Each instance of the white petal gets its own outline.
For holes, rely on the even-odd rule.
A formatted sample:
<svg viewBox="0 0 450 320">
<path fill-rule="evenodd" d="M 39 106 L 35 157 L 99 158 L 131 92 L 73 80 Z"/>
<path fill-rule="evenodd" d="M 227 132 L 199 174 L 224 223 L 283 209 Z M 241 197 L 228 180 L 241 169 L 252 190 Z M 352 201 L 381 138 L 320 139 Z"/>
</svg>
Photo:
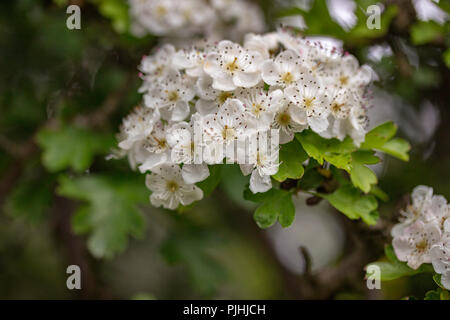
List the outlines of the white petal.
<svg viewBox="0 0 450 320">
<path fill-rule="evenodd" d="M 198 101 L 197 99 L 196 106 L 195 104 L 196 109 L 202 116 L 214 113 L 217 111 L 217 104 L 215 101 L 211 101 L 200 99 Z"/>
<path fill-rule="evenodd" d="M 278 80 L 279 80 L 279 71 L 277 65 L 271 60 L 267 60 L 263 63 L 262 68 L 262 75 L 261 73 L 262 78 L 267 84 L 272 85 L 276 85 Z"/>
<path fill-rule="evenodd" d="M 194 185 L 193 185 L 191 190 L 187 192 L 184 192 L 179 195 L 181 204 L 184 205 L 188 205 L 194 202 L 194 201 L 198 201 L 202 199 L 203 197 L 203 191 L 198 187 Z"/>
<path fill-rule="evenodd" d="M 293 121 L 299 124 L 304 125 L 307 123 L 307 115 L 305 111 L 299 107 L 297 106 L 293 106 L 289 108 L 289 114 Z"/>
<path fill-rule="evenodd" d="M 144 162 L 139 168 L 140 172 L 143 173 L 147 171 L 150 171 L 156 167 L 168 161 L 168 157 L 166 152 L 158 154 L 151 154 Z"/>
<path fill-rule="evenodd" d="M 285 130 L 280 130 L 279 136 L 279 140 L 280 144 L 284 144 L 289 142 L 293 140 L 294 137 L 294 133 L 289 131 L 290 132 L 286 132 Z"/>
<path fill-rule="evenodd" d="M 366 85 L 370 83 L 372 79 L 373 75 L 373 71 L 372 70 L 369 66 L 365 65 L 363 65 L 358 71 L 356 76 L 356 80 L 358 84 L 362 85 Z"/>
<path fill-rule="evenodd" d="M 220 76 L 222 77 L 217 77 L 213 78 L 213 82 L 212 87 L 217 90 L 230 91 L 236 89 L 236 85 L 234 84 L 233 79 L 231 76 L 225 75 Z"/>
<path fill-rule="evenodd" d="M 326 130 L 328 127 L 328 122 L 327 118 L 323 117 L 309 117 L 308 119 L 308 123 L 313 131 L 319 133 Z"/>
<path fill-rule="evenodd" d="M 205 180 L 210 174 L 208 166 L 205 164 L 184 164 L 182 168 L 182 176 L 184 180 L 187 184 L 192 184 Z"/>
<path fill-rule="evenodd" d="M 445 288 L 448 290 L 450 290 L 450 271 L 445 272 L 447 273 L 442 274 L 441 279 L 441 283 L 444 287 Z"/>
<path fill-rule="evenodd" d="M 234 84 L 237 86 L 246 88 L 255 86 L 260 80 L 261 79 L 260 72 L 254 72 L 250 73 L 244 72 L 238 72 L 234 75 L 233 80 Z"/>
<path fill-rule="evenodd" d="M 408 257 L 409 255 L 413 250 L 413 249 L 410 245 L 408 239 L 404 237 L 393 238 L 392 244 L 396 255 L 399 260 L 404 262 L 408 261 Z"/>
<path fill-rule="evenodd" d="M 252 164 L 240 164 L 240 168 L 243 175 L 246 176 L 250 174 L 250 172 L 251 174 L 254 168 L 254 165 Z"/>
<path fill-rule="evenodd" d="M 222 76 L 224 72 L 220 65 L 218 61 L 219 61 L 221 57 L 218 53 L 210 53 L 206 58 L 203 67 L 204 71 L 213 78 Z"/>
<path fill-rule="evenodd" d="M 185 101 L 178 101 L 172 111 L 171 120 L 174 121 L 180 121 L 184 120 L 188 116 L 190 111 L 189 104 Z"/>
<path fill-rule="evenodd" d="M 264 192 L 269 191 L 272 187 L 272 185 L 270 176 L 261 176 L 258 171 L 259 170 L 254 170 L 252 173 L 250 180 L 250 189 L 253 193 Z"/>
<path fill-rule="evenodd" d="M 447 218 L 444 222 L 444 232 L 449 233 L 450 233 L 450 218 Z"/>
</svg>

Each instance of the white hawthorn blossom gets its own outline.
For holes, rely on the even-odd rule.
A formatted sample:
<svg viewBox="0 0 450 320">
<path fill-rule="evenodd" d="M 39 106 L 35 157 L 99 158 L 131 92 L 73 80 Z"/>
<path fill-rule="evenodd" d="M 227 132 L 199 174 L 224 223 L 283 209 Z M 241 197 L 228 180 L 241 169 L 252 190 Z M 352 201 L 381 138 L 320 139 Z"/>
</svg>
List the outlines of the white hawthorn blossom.
<svg viewBox="0 0 450 320">
<path fill-rule="evenodd" d="M 411 268 L 416 269 L 424 263 L 431 263 L 431 259 L 430 250 L 432 246 L 439 242 L 441 235 L 440 229 L 437 223 L 425 223 L 422 221 L 418 220 L 404 229 L 401 236 L 394 238 L 392 243 L 396 254 L 400 261 L 405 261 Z"/>
<path fill-rule="evenodd" d="M 129 12 L 131 23 L 131 31 L 137 36 L 143 36 L 149 33 L 157 36 L 176 37 L 181 38 L 186 37 L 191 39 L 196 36 L 202 36 L 210 38 L 224 38 L 241 40 L 246 33 L 251 32 L 262 32 L 265 27 L 264 17 L 259 7 L 250 0 L 185 0 L 181 1 L 177 0 L 128 0 L 130 9 Z"/>
<path fill-rule="evenodd" d="M 216 41 L 209 39 L 200 41 L 192 40 L 187 46 L 178 48 L 170 44 L 164 44 L 150 55 L 143 58 L 139 68 L 143 82 L 140 91 L 143 95 L 143 106 L 136 109 L 124 119 L 118 136 L 119 148 L 118 155 L 127 156 L 132 167 L 148 174 L 147 185 L 153 191 L 151 203 L 173 209 L 200 199 L 202 195 L 194 184 L 209 178 L 209 165 L 239 162 L 243 175 L 249 175 L 250 189 L 254 193 L 268 191 L 272 186 L 271 178 L 279 169 L 278 151 L 281 145 L 290 142 L 296 133 L 309 129 L 326 138 L 342 139 L 349 135 L 358 146 L 364 139 L 367 126 L 367 109 L 370 103 L 367 87 L 371 80 L 371 71 L 365 66 L 360 66 L 352 55 L 343 54 L 341 46 L 325 39 L 303 38 L 284 30 L 267 34 L 248 34 L 243 45 L 228 40 Z M 210 8 L 225 21 L 244 14 L 239 11 L 243 2 L 239 0 L 184 1 L 175 6 L 175 1 L 153 1 L 150 5 L 144 1 L 132 4 L 133 15 L 155 18 L 140 25 L 149 30 L 155 28 L 155 34 L 171 34 L 184 27 L 186 32 L 206 23 L 207 12 L 201 12 L 201 4 Z M 426 230 L 427 247 L 435 244 L 430 222 L 443 234 L 450 226 L 446 202 L 441 198 L 416 191 L 413 196 L 414 206 L 422 210 L 424 218 L 415 226 L 416 219 L 405 219 L 395 233 L 395 242 L 404 248 L 398 252 L 405 259 L 415 260 L 414 265 L 430 260 L 429 254 L 419 255 L 414 248 L 421 240 L 411 233 L 413 228 Z M 261 143 L 271 137 L 268 149 L 263 146 L 248 148 L 248 143 L 253 143 L 256 136 Z M 251 17 L 236 23 L 236 29 L 243 22 Z M 418 204 L 419 193 L 424 200 Z M 221 24 L 213 23 L 212 30 Z M 403 233 L 410 229 L 408 236 Z"/>
<path fill-rule="evenodd" d="M 411 203 L 401 213 L 402 217 L 400 223 L 394 226 L 391 232 L 393 237 L 392 243 L 396 254 L 400 261 L 405 261 L 411 268 L 416 269 L 423 263 L 431 263 L 436 273 L 441 274 L 441 283 L 448 289 L 450 289 L 450 206 L 442 195 L 433 195 L 433 189 L 426 186 L 417 186 L 413 191 L 411 195 Z"/>
<path fill-rule="evenodd" d="M 292 102 L 283 99 L 283 100 L 276 112 L 274 119 L 272 123 L 271 127 L 275 129 L 279 129 L 279 140 L 281 144 L 287 143 L 291 141 L 294 137 L 294 133 L 300 132 L 307 128 L 307 123 L 302 121 L 301 123 L 295 120 L 296 108 Z"/>
<path fill-rule="evenodd" d="M 245 111 L 255 118 L 259 130 L 263 131 L 268 130 L 275 116 L 275 114 L 283 98 L 283 92 L 279 89 L 267 91 L 261 86 L 248 89 L 240 89 L 236 91 L 236 98 L 243 102 L 243 104 Z"/>
<path fill-rule="evenodd" d="M 302 66 L 300 58 L 298 54 L 292 50 L 287 50 L 280 53 L 274 60 L 270 59 L 265 61 L 262 67 L 262 78 L 264 82 L 270 85 L 277 86 L 286 87 L 294 83 L 304 75 L 304 70 Z"/>
<path fill-rule="evenodd" d="M 213 82 L 212 86 L 214 89 L 228 91 L 236 89 L 238 87 L 252 87 L 258 84 L 261 78 L 261 74 L 260 71 L 263 59 L 260 53 L 256 51 L 250 51 L 240 46 L 240 45 L 227 40 L 223 40 L 217 45 L 217 49 L 213 49 L 213 51 L 208 54 L 204 63 L 204 71 L 213 78 Z"/>
<path fill-rule="evenodd" d="M 148 90 L 148 91 L 144 96 L 144 102 L 147 107 L 156 109 L 160 112 L 161 116 L 164 120 L 180 121 L 185 119 L 189 115 L 190 111 L 189 101 L 194 98 L 195 92 L 192 84 L 189 78 L 186 77 L 175 71 L 172 71 L 165 77 Z"/>
<path fill-rule="evenodd" d="M 157 207 L 163 206 L 165 208 L 173 210 L 177 208 L 180 204 L 186 206 L 203 198 L 203 191 L 195 185 L 186 183 L 183 179 L 180 167 L 174 164 L 170 165 L 166 164 L 153 169 L 152 173 L 148 174 L 146 177 L 146 184 L 152 193 L 150 197 L 150 200 L 153 205 Z"/>
<path fill-rule="evenodd" d="M 137 106 L 123 121 L 121 127 L 121 131 L 119 135 L 119 147 L 125 150 L 130 150 L 135 143 L 143 140 L 152 132 L 155 122 L 159 120 L 159 115 L 158 110 L 151 109 L 140 106 Z"/>
<path fill-rule="evenodd" d="M 173 45 L 167 44 L 156 50 L 157 51 L 152 55 L 142 57 L 141 63 L 138 69 L 142 72 L 142 77 L 145 81 L 144 84 L 148 84 L 150 82 L 159 80 L 159 78 L 165 76 L 173 69 L 172 60 L 175 54 L 175 49 Z M 141 93 L 147 89 L 145 87 L 141 87 Z"/>
<path fill-rule="evenodd" d="M 445 235 L 439 243 L 432 246 L 430 250 L 431 261 L 435 272 L 441 275 L 441 284 L 448 290 L 450 290 L 450 231 L 449 229 Z"/>
<path fill-rule="evenodd" d="M 257 136 L 260 139 L 255 139 L 257 145 L 253 146 L 248 146 L 250 150 L 248 151 L 249 159 L 249 164 L 240 164 L 241 171 L 245 176 L 251 174 L 249 188 L 253 193 L 264 192 L 272 189 L 271 176 L 277 173 L 279 165 L 278 152 L 274 152 L 278 148 L 278 143 L 279 141 L 265 134 Z"/>
<path fill-rule="evenodd" d="M 170 147 L 167 141 L 167 136 L 168 126 L 161 121 L 158 121 L 154 126 L 152 131 L 146 138 L 141 147 L 148 153 L 147 157 L 145 159 L 139 167 L 139 170 L 143 173 L 167 162 L 169 162 L 170 158 Z"/>
<path fill-rule="evenodd" d="M 295 121 L 301 124 L 307 123 L 313 130 L 319 133 L 325 131 L 329 125 L 327 117 L 330 111 L 329 106 L 329 100 L 327 94 L 327 88 L 322 85 L 317 79 L 307 76 L 305 76 L 301 82 L 290 86 L 284 90 L 285 96 L 294 104 L 292 116 Z"/>
</svg>

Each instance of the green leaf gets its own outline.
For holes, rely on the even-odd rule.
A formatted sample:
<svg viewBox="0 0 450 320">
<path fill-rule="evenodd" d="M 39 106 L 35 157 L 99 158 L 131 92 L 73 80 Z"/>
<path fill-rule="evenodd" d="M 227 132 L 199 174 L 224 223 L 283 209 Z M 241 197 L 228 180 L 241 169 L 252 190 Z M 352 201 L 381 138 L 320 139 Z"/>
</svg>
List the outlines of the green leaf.
<svg viewBox="0 0 450 320">
<path fill-rule="evenodd" d="M 77 172 L 82 172 L 88 168 L 92 163 L 95 155 L 107 153 L 114 145 L 114 138 L 112 135 L 97 133 L 85 129 L 69 126 L 56 130 L 44 129 L 39 132 L 37 136 L 37 141 L 39 145 L 43 150 L 42 157 L 42 161 L 45 167 L 51 172 L 56 172 L 70 167 Z"/>
<path fill-rule="evenodd" d="M 52 203 L 53 196 L 54 178 L 50 177 L 43 178 L 43 177 L 39 175 L 37 176 L 32 176 L 21 179 L 13 189 L 6 200 L 4 208 L 7 213 L 16 217 L 23 217 L 30 222 L 33 223 L 41 222 L 47 215 Z"/>
<path fill-rule="evenodd" d="M 298 141 L 294 139 L 294 140 L 288 143 L 281 146 L 279 157 L 280 163 L 279 169 L 277 173 L 271 177 L 278 181 L 281 182 L 288 178 L 295 179 L 300 179 L 304 173 L 304 169 L 302 164 L 308 157 L 308 156 Z"/>
<path fill-rule="evenodd" d="M 375 151 L 365 151 L 361 150 L 352 153 L 352 166 L 350 172 L 351 180 L 354 186 L 359 188 L 367 194 L 371 189 L 371 187 L 377 183 L 377 178 L 371 169 L 365 166 L 365 164 L 373 164 L 378 163 L 380 159 L 374 155 Z"/>
<path fill-rule="evenodd" d="M 391 5 L 386 8 L 381 15 L 380 20 L 380 28 L 376 28 L 370 29 L 367 26 L 367 15 L 366 17 L 367 7 L 370 5 L 375 4 L 379 1 L 363 1 L 367 2 L 355 11 L 358 21 L 355 27 L 347 33 L 345 40 L 349 43 L 355 44 L 362 43 L 366 43 L 368 40 L 381 37 L 385 35 L 388 31 L 392 20 L 398 13 L 398 9 L 396 5 Z"/>
<path fill-rule="evenodd" d="M 213 192 L 220 182 L 222 175 L 222 165 L 218 164 L 219 165 L 213 165 L 209 166 L 210 176 L 209 174 L 208 178 L 196 184 L 202 190 L 204 194 L 204 196 L 207 196 Z"/>
<path fill-rule="evenodd" d="M 430 264 L 423 264 L 419 268 L 415 270 L 409 267 L 405 262 L 399 261 L 391 244 L 385 246 L 384 250 L 386 258 L 389 260 L 376 262 L 369 264 L 366 268 L 372 265 L 379 267 L 381 274 L 380 273 L 381 279 L 379 280 L 386 281 L 393 280 L 405 276 L 410 276 L 421 273 L 426 272 L 431 272 L 433 269 Z"/>
<path fill-rule="evenodd" d="M 73 217 L 73 227 L 75 232 L 80 234 L 89 233 L 88 240 L 88 248 L 93 255 L 98 258 L 110 258 L 124 250 L 127 244 L 129 235 L 139 238 L 143 236 L 144 228 L 144 219 L 136 205 L 148 202 L 148 192 L 145 187 L 144 176 L 97 176 L 91 175 L 72 179 L 64 175 L 59 178 L 60 185 L 57 191 L 62 196 L 80 200 L 86 202 L 78 210 Z"/>
<path fill-rule="evenodd" d="M 247 188 L 244 192 L 244 199 L 256 202 L 260 202 L 261 204 L 256 210 L 254 214 L 254 219 L 260 228 L 267 228 L 273 225 L 278 220 L 282 227 L 287 227 L 291 225 L 295 217 L 295 208 L 292 199 L 292 194 L 286 190 L 272 189 L 264 193 L 258 193 L 254 194 Z"/>
<path fill-rule="evenodd" d="M 324 160 L 332 164 L 338 168 L 343 169 L 349 172 L 351 169 L 351 152 L 357 150 L 350 137 L 346 137 L 342 142 L 335 138 L 331 139 L 326 139 L 321 137 L 316 133 L 310 130 L 306 130 L 296 134 L 296 138 L 301 144 L 303 148 L 309 156 L 317 160 L 319 164 L 323 164 Z"/>
<path fill-rule="evenodd" d="M 348 184 L 341 187 L 331 194 L 317 194 L 320 196 L 328 200 L 331 205 L 351 219 L 357 219 L 361 218 L 367 224 L 371 225 L 375 224 L 378 218 L 378 212 L 376 211 L 378 204 L 374 196 L 370 195 L 362 195 L 358 189 Z"/>
<path fill-rule="evenodd" d="M 390 245 L 385 245 L 384 251 L 385 253 L 385 255 L 389 261 L 395 263 L 400 262 L 396 256 L 393 246 L 389 244 Z"/>
<path fill-rule="evenodd" d="M 441 288 L 445 290 L 446 288 L 442 285 L 441 280 L 441 275 L 436 273 L 433 275 L 433 279 L 437 285 Z"/>
<path fill-rule="evenodd" d="M 403 139 L 399 138 L 395 138 L 387 142 L 381 147 L 380 146 L 379 150 L 389 154 L 398 158 L 404 161 L 408 161 L 409 157 L 408 153 L 410 149 L 411 148 L 409 143 Z"/>
<path fill-rule="evenodd" d="M 370 194 L 371 194 L 375 196 L 379 199 L 385 202 L 389 201 L 389 196 L 380 188 L 376 185 L 374 185 L 371 187 Z"/>
<path fill-rule="evenodd" d="M 438 24 L 437 22 L 431 21 L 418 21 L 410 28 L 411 39 L 414 45 L 421 45 L 432 42 L 438 41 L 443 38 L 443 26 Z"/>
<path fill-rule="evenodd" d="M 408 151 L 410 150 L 410 146 L 408 142 L 400 138 L 396 138 L 392 139 L 397 131 L 397 126 L 391 122 L 387 122 L 376 127 L 367 133 L 365 137 L 365 141 L 361 145 L 361 149 L 366 149 L 370 150 L 375 149 L 382 151 L 400 159 L 404 161 L 408 161 L 409 159 Z"/>
<path fill-rule="evenodd" d="M 299 188 L 303 190 L 311 190 L 316 188 L 320 186 L 324 179 L 324 176 L 322 175 L 318 172 L 316 167 L 310 167 L 312 168 L 307 168 L 302 178 L 299 182 Z"/>
<path fill-rule="evenodd" d="M 439 288 L 435 290 L 431 290 L 427 292 L 424 298 L 424 300 L 441 300 L 440 297 L 441 289 Z"/>
<path fill-rule="evenodd" d="M 392 280 L 406 276 L 410 276 L 425 272 L 430 272 L 430 264 L 424 264 L 416 270 L 409 267 L 403 262 L 388 262 L 382 261 L 380 262 L 375 262 L 370 264 L 365 268 L 369 268 L 369 266 L 377 266 L 380 270 L 380 281 L 388 281 Z"/>
<path fill-rule="evenodd" d="M 438 288 L 435 290 L 431 290 L 426 293 L 424 300 L 450 300 L 450 296 L 448 291 L 442 288 Z"/>
</svg>

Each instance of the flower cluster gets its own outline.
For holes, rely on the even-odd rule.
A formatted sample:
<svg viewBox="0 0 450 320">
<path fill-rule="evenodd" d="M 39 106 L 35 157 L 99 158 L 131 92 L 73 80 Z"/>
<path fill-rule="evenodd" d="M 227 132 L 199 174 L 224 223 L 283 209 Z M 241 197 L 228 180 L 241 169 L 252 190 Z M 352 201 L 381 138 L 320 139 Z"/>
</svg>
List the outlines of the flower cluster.
<svg viewBox="0 0 450 320">
<path fill-rule="evenodd" d="M 278 145 L 290 142 L 296 133 L 309 128 L 323 137 L 343 139 L 349 134 L 358 146 L 364 139 L 367 122 L 366 110 L 369 102 L 367 88 L 371 80 L 372 72 L 368 66 L 360 66 L 354 56 L 343 53 L 341 49 L 327 46 L 323 42 L 298 37 L 286 31 L 280 31 L 263 35 L 247 34 L 243 45 L 226 40 L 215 43 L 204 42 L 193 47 L 176 50 L 172 45 L 166 44 L 151 55 L 143 58 L 139 68 L 143 82 L 140 91 L 143 95 L 143 105 L 136 108 L 123 122 L 119 138 L 119 146 L 124 154 L 128 155 L 131 165 L 138 168 L 143 173 L 150 171 L 146 184 L 152 192 L 151 200 L 154 205 L 174 209 L 180 204 L 185 205 L 202 198 L 202 191 L 194 184 L 209 177 L 208 165 L 220 163 L 239 163 L 243 174 L 250 175 L 250 190 L 255 193 L 268 191 L 272 187 L 271 176 L 278 172 Z"/>
<path fill-rule="evenodd" d="M 441 283 L 445 288 L 450 289 L 450 205 L 444 197 L 440 195 L 433 195 L 433 189 L 426 186 L 417 186 L 412 193 L 412 202 L 402 213 L 402 221 L 392 229 L 393 242 L 392 242 L 396 255 L 400 261 L 405 261 L 411 268 L 416 269 L 424 263 L 432 263 L 434 269 L 436 273 L 441 274 Z"/>
<path fill-rule="evenodd" d="M 129 0 L 132 25 L 132 31 L 137 35 L 142 35 L 149 33 L 160 36 L 190 37 L 198 35 L 205 37 L 219 39 L 227 38 L 239 40 L 245 34 L 249 32 L 262 32 L 264 29 L 264 17 L 259 7 L 247 0 L 185 0 L 181 1 L 177 0 Z"/>
</svg>

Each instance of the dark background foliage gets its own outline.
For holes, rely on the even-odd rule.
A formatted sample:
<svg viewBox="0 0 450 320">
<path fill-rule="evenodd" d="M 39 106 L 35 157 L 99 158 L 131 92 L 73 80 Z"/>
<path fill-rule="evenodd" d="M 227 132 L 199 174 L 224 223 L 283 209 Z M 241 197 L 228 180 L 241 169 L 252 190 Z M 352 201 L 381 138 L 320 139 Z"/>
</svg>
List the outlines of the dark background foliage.
<svg viewBox="0 0 450 320">
<path fill-rule="evenodd" d="M 277 298 L 399 298 L 406 295 L 421 297 L 434 285 L 429 276 L 423 275 L 384 284 L 382 292 L 366 290 L 363 267 L 382 256 L 384 243 L 389 242 L 389 228 L 396 220 L 399 208 L 407 202 L 407 193 L 417 184 L 427 184 L 450 200 L 450 120 L 449 25 L 418 21 L 410 1 L 386 1 L 381 30 L 367 30 L 362 9 L 374 1 L 357 1 L 359 22 L 350 32 L 346 32 L 330 18 L 324 1 L 317 0 L 305 18 L 310 35 L 329 35 L 343 40 L 346 49 L 374 67 L 380 78 L 376 85 L 383 99 L 375 100 L 376 117 L 396 121 L 401 135 L 413 144 L 409 163 L 386 157 L 379 175 L 380 186 L 391 198 L 380 206 L 381 221 L 371 228 L 358 221 L 350 221 L 336 211 L 332 212 L 334 223 L 344 232 L 343 249 L 331 263 L 311 270 L 309 247 L 294 239 L 298 255 L 305 263 L 304 274 L 295 274 L 282 263 L 267 232 L 258 228 L 252 217 L 254 205 L 242 196 L 247 181 L 234 166 L 214 169 L 210 196 L 184 212 L 176 213 L 150 207 L 143 176 L 131 171 L 126 160 L 105 160 L 115 144 L 115 136 L 122 117 L 139 103 L 137 67 L 142 56 L 149 53 L 161 40 L 151 36 L 138 39 L 127 33 L 128 20 L 125 2 L 120 0 L 71 1 L 82 8 L 82 30 L 66 29 L 66 1 L 17 0 L 0 2 L 0 202 L 0 298 L 144 298 L 251 298 L 256 299 Z M 279 17 L 304 13 L 290 3 L 260 0 L 269 28 L 274 28 Z M 66 287 L 66 267 L 72 263 L 82 268 L 82 291 L 69 291 Z M 369 48 L 377 43 L 391 46 L 392 55 L 375 62 L 368 59 Z M 441 5 L 448 10 L 448 2 L 441 1 Z"/>
</svg>

